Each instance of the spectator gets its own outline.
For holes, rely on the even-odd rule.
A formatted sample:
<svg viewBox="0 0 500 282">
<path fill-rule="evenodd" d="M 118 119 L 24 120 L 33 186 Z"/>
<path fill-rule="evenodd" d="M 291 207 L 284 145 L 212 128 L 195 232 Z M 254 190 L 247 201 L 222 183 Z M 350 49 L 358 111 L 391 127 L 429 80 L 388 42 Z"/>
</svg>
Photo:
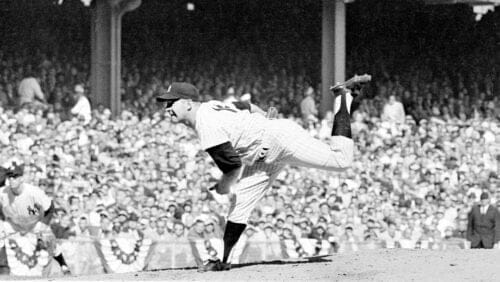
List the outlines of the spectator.
<svg viewBox="0 0 500 282">
<path fill-rule="evenodd" d="M 190 230 L 189 231 L 187 236 L 190 241 L 194 241 L 202 239 L 203 241 L 205 238 L 205 226 L 204 222 L 200 219 L 197 219 Z"/>
<path fill-rule="evenodd" d="M 91 118 L 91 106 L 88 98 L 85 96 L 84 91 L 83 85 L 77 84 L 74 89 L 75 93 L 75 97 L 76 103 L 71 110 L 71 113 L 77 117 L 79 119 L 83 119 L 84 123 L 87 124 L 90 122 Z"/>
<path fill-rule="evenodd" d="M 382 241 L 384 244 L 385 248 L 397 248 L 401 247 L 400 242 L 399 242 L 401 238 L 401 233 L 397 228 L 395 223 L 391 222 L 387 224 L 387 230 L 382 233 L 379 237 Z"/>
<path fill-rule="evenodd" d="M 187 236 L 184 224 L 182 222 L 178 221 L 177 220 L 174 224 L 172 240 L 179 240 L 183 241 L 188 238 L 187 237 Z"/>
<path fill-rule="evenodd" d="M 76 232 L 72 231 L 70 218 L 69 217 L 64 210 L 61 209 L 56 212 L 57 217 L 53 220 L 53 222 L 50 226 L 52 231 L 57 239 L 68 239 L 68 238 L 76 236 Z"/>
<path fill-rule="evenodd" d="M 31 76 L 25 78 L 20 82 L 18 90 L 19 96 L 19 105 L 29 105 L 40 106 L 45 107 L 46 101 L 44 94 L 41 89 L 39 82 L 39 79 Z"/>
<path fill-rule="evenodd" d="M 77 236 L 81 236 L 86 237 L 90 236 L 90 232 L 88 222 L 88 218 L 84 215 L 83 215 L 79 218 L 78 223 L 79 224 L 75 226 L 75 233 Z"/>
<path fill-rule="evenodd" d="M 210 219 L 211 220 L 206 221 L 205 224 L 205 237 L 206 239 L 215 238 L 222 238 L 222 231 L 219 226 L 215 221 Z"/>
<path fill-rule="evenodd" d="M 400 124 L 404 124 L 406 117 L 403 105 L 401 102 L 397 101 L 395 96 L 394 95 L 390 95 L 388 101 L 385 105 L 383 109 L 382 117 L 381 117 L 383 121 L 387 121 L 393 123 Z"/>
<path fill-rule="evenodd" d="M 318 111 L 315 104 L 314 97 L 314 90 L 312 87 L 308 87 L 304 94 L 304 97 L 300 104 L 300 107 L 303 121 L 306 125 L 310 123 L 311 122 L 316 122 L 318 121 L 317 117 L 318 113 Z"/>
<path fill-rule="evenodd" d="M 469 214 L 468 219 L 467 238 L 471 243 L 471 248 L 485 248 L 489 249 L 494 248 L 498 248 L 498 243 L 500 240 L 500 215 L 498 209 L 490 204 L 489 192 L 483 192 L 480 196 L 480 204 L 473 207 Z"/>
</svg>

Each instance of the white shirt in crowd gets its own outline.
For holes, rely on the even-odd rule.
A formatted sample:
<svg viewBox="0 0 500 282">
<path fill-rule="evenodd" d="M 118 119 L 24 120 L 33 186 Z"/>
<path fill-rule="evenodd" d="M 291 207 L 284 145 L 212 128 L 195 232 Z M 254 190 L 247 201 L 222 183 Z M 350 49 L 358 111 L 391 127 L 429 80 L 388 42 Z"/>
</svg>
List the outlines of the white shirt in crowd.
<svg viewBox="0 0 500 282">
<path fill-rule="evenodd" d="M 382 116 L 382 120 L 397 123 L 401 123 L 402 125 L 405 121 L 405 113 L 404 108 L 402 103 L 397 101 L 393 98 L 391 97 L 388 103 L 384 105 Z"/>
<path fill-rule="evenodd" d="M 489 207 L 489 205 L 485 205 L 487 206 L 480 206 L 480 211 L 482 215 L 485 215 L 486 214 Z"/>
<path fill-rule="evenodd" d="M 18 91 L 20 99 L 20 104 L 33 102 L 35 99 L 35 97 L 43 101 L 44 100 L 44 95 L 38 82 L 35 77 L 27 77 L 29 78 L 24 78 L 20 83 L 18 89 Z"/>
<path fill-rule="evenodd" d="M 71 113 L 77 116 L 78 117 L 82 116 L 85 120 L 85 124 L 86 123 L 90 122 L 91 118 L 91 107 L 88 98 L 82 95 L 78 100 L 74 107 L 71 109 Z"/>
</svg>

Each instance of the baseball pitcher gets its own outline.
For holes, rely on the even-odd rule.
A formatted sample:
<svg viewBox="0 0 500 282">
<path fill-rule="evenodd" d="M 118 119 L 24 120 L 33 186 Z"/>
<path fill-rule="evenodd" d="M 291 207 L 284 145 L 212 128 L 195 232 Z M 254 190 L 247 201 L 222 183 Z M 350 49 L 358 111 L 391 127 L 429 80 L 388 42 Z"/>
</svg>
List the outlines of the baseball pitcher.
<svg viewBox="0 0 500 282">
<path fill-rule="evenodd" d="M 333 86 L 331 89 L 335 95 L 334 120 L 330 143 L 326 144 L 312 137 L 300 126 L 291 120 L 283 119 L 267 119 L 264 115 L 253 112 L 251 104 L 244 109 L 229 106 L 218 101 L 200 102 L 197 88 L 189 83 L 172 83 L 166 92 L 156 97 L 157 102 L 164 103 L 165 109 L 174 122 L 181 122 L 193 128 L 199 136 L 202 148 L 209 154 L 223 174 L 215 187 L 218 194 L 230 194 L 231 204 L 223 239 L 224 243 L 223 260 L 210 270 L 228 270 L 230 266 L 228 260 L 231 250 L 246 227 L 247 221 L 256 204 L 264 195 L 282 168 L 287 164 L 315 168 L 332 171 L 343 171 L 352 164 L 354 144 L 351 136 L 350 117 L 351 105 L 353 98 L 352 93 L 357 94 L 362 84 L 371 80 L 371 75 L 356 76 L 347 82 Z"/>
</svg>

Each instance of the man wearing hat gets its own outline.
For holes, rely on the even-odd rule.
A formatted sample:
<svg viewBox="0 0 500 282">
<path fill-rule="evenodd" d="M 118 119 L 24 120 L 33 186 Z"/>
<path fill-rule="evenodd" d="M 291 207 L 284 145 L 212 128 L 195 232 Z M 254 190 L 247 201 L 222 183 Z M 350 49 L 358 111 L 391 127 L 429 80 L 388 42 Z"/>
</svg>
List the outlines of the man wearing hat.
<svg viewBox="0 0 500 282">
<path fill-rule="evenodd" d="M 500 215 L 498 209 L 490 204 L 490 198 L 488 192 L 482 192 L 480 196 L 480 203 L 472 208 L 468 216 L 467 238 L 471 243 L 471 248 L 485 248 L 489 249 L 498 247 L 498 243 L 500 240 Z"/>
<path fill-rule="evenodd" d="M 219 194 L 230 194 L 230 210 L 224 236 L 224 253 L 220 270 L 227 270 L 231 267 L 227 262 L 231 251 L 245 229 L 250 215 L 259 200 L 263 197 L 274 180 L 286 164 L 290 164 L 333 171 L 343 171 L 350 167 L 353 157 L 354 144 L 351 134 L 350 114 L 352 98 L 351 89 L 359 88 L 361 83 L 371 81 L 371 76 L 366 75 L 335 86 L 331 88 L 336 96 L 336 105 L 331 140 L 328 144 L 314 138 L 298 124 L 286 119 L 267 119 L 262 115 L 253 113 L 251 108 L 247 111 L 238 110 L 218 101 L 200 103 L 198 90 L 194 85 L 187 83 L 172 83 L 166 93 L 156 97 L 157 101 L 164 104 L 164 108 L 174 121 L 184 123 L 196 131 L 200 139 L 202 148 L 210 155 L 223 174 L 214 188 Z"/>
<path fill-rule="evenodd" d="M 4 179 L 0 179 L 2 186 L 0 184 L 0 205 L 3 217 L 6 222 L 5 231 L 7 236 L 17 233 L 25 234 L 29 232 L 38 233 L 42 234 L 44 243 L 53 246 L 55 238 L 48 225 L 55 211 L 54 202 L 41 189 L 26 182 L 24 174 L 24 165 L 19 165 L 15 163 L 6 169 L 2 169 Z M 69 274 L 69 269 L 61 252 L 54 256 L 65 274 Z"/>
</svg>

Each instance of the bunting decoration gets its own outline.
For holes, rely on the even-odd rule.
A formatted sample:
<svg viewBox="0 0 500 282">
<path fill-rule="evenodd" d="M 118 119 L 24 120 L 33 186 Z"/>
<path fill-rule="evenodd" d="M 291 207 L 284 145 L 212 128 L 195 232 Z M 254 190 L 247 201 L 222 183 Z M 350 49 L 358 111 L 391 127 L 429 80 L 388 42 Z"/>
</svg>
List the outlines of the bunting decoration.
<svg viewBox="0 0 500 282">
<path fill-rule="evenodd" d="M 223 251 L 223 240 L 219 238 L 190 241 L 186 238 L 178 239 L 174 241 L 163 241 L 153 242 L 148 239 L 120 238 L 101 240 L 84 239 L 74 240 L 58 240 L 57 243 L 61 249 L 73 274 L 81 275 L 103 273 L 121 273 L 160 269 L 194 267 L 199 263 L 216 258 L 221 258 Z M 377 242 L 367 243 L 353 242 L 338 242 L 339 247 L 336 251 L 329 241 L 309 238 L 283 238 L 273 241 L 256 241 L 245 237 L 236 245 L 229 259 L 233 264 L 258 262 L 283 259 L 299 259 L 314 256 L 328 255 L 335 252 L 346 253 L 369 249 L 380 249 L 384 246 Z M 8 263 L 12 275 L 19 276 L 37 276 L 50 275 L 46 270 L 50 265 L 51 258 L 49 252 L 38 245 L 37 237 L 28 235 L 15 237 L 4 240 Z M 429 244 L 422 243 L 418 248 L 439 249 L 468 248 L 466 240 L 459 239 L 452 241 L 434 242 Z"/>
<path fill-rule="evenodd" d="M 12 275 L 33 276 L 42 276 L 43 271 L 45 266 L 47 266 L 49 262 L 49 253 L 44 249 L 39 246 L 37 238 L 21 237 L 13 237 L 7 240 L 6 251 L 9 266 Z"/>
<path fill-rule="evenodd" d="M 139 271 L 143 270 L 145 267 L 146 258 L 149 252 L 152 243 L 151 240 L 141 238 L 137 240 L 126 238 L 116 238 L 118 239 L 100 240 L 100 249 L 102 256 L 103 264 L 104 262 L 110 272 L 121 273 Z"/>
</svg>

